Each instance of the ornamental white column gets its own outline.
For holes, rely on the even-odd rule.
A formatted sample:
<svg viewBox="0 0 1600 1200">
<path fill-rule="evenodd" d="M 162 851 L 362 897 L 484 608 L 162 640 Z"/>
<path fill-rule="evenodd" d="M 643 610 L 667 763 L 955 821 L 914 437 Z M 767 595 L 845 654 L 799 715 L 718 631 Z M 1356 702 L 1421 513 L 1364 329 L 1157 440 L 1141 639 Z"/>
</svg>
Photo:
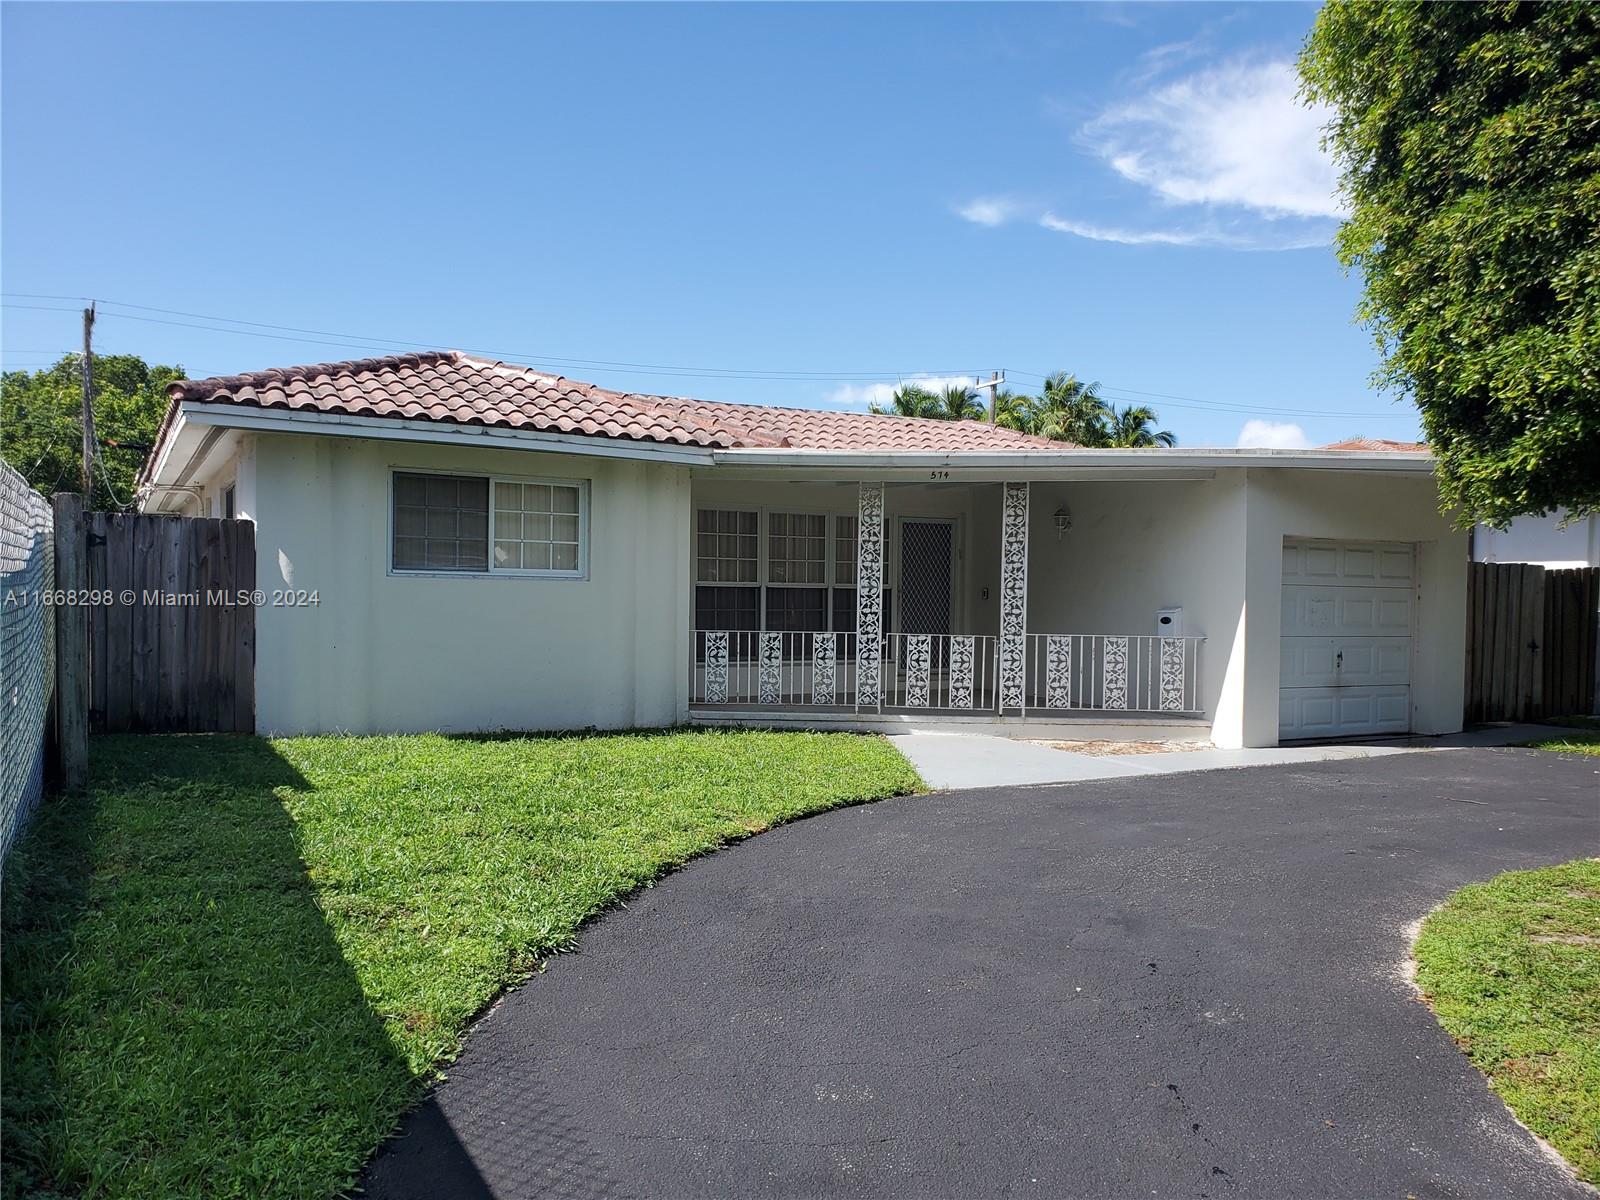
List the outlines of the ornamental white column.
<svg viewBox="0 0 1600 1200">
<path fill-rule="evenodd" d="M 999 711 L 1022 710 L 1026 702 L 1026 615 L 1028 528 L 1030 483 L 1008 483 L 1003 484 L 1002 511 L 999 660 Z"/>
<path fill-rule="evenodd" d="M 855 702 L 857 708 L 878 706 L 881 701 L 881 667 L 884 507 L 884 484 L 862 482 L 859 486 L 856 587 L 857 591 L 857 637 Z"/>
</svg>

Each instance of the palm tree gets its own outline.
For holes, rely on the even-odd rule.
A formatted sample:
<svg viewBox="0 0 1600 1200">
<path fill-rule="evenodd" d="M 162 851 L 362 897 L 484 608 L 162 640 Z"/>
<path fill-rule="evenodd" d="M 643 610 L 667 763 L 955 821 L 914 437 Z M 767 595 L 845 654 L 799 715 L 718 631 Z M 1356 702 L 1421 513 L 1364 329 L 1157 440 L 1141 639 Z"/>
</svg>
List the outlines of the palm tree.
<svg viewBox="0 0 1600 1200">
<path fill-rule="evenodd" d="M 1035 420 L 1035 409 L 1038 403 L 1035 397 L 1000 389 L 995 396 L 995 421 L 997 425 L 1022 432 L 1033 432 Z"/>
<path fill-rule="evenodd" d="M 1173 432 L 1152 428 L 1158 419 L 1156 412 L 1148 406 L 1131 405 L 1120 409 L 1113 408 L 1110 414 L 1107 445 L 1115 447 L 1147 448 L 1152 447 L 1172 447 L 1177 443 Z"/>
<path fill-rule="evenodd" d="M 892 394 L 888 406 L 881 405 L 875 402 L 869 403 L 869 412 L 879 415 L 892 415 L 927 418 L 935 418 L 943 415 L 941 398 L 930 391 L 915 384 L 906 384 L 896 389 Z"/>
<path fill-rule="evenodd" d="M 963 385 L 946 386 L 937 398 L 935 410 L 929 415 L 948 420 L 984 420 L 987 416 L 987 410 L 972 387 Z"/>
<path fill-rule="evenodd" d="M 1059 371 L 1046 378 L 1038 403 L 1032 432 L 1051 439 L 1071 442 L 1081 446 L 1094 447 L 1106 445 L 1109 437 L 1109 407 L 1099 394 L 1098 382 L 1085 384 L 1074 375 Z"/>
</svg>

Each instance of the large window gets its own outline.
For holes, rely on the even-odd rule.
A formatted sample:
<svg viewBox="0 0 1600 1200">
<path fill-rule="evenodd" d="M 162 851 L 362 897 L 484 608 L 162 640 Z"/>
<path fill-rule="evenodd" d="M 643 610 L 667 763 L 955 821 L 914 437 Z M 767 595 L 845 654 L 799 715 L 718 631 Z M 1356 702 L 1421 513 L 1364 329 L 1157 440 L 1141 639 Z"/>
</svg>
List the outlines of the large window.
<svg viewBox="0 0 1600 1200">
<path fill-rule="evenodd" d="M 751 511 L 723 510 L 700 510 L 696 518 L 696 566 L 695 625 L 696 629 L 742 631 L 761 629 L 761 594 L 759 586 L 758 513 Z"/>
<path fill-rule="evenodd" d="M 727 510 L 700 510 L 696 515 L 695 629 L 706 630 L 795 632 L 854 631 L 857 521 L 855 515 Z"/>
<path fill-rule="evenodd" d="M 488 477 L 396 472 L 394 476 L 392 566 L 395 571 L 483 573 L 575 578 L 585 572 L 585 485 L 580 482 L 501 479 Z"/>
</svg>

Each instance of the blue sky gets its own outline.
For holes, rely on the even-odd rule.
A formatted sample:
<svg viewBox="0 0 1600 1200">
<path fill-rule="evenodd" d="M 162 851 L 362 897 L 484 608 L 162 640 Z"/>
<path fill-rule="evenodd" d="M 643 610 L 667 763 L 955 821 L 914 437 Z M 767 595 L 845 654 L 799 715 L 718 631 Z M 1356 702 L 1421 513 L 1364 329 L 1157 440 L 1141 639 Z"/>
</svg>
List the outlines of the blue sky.
<svg viewBox="0 0 1600 1200">
<path fill-rule="evenodd" d="M 755 402 L 858 408 L 902 379 L 1005 370 L 1020 391 L 1057 367 L 1099 380 L 1115 401 L 1148 400 L 1185 445 L 1321 443 L 1355 433 L 1408 439 L 1418 428 L 1411 407 L 1370 390 L 1376 352 L 1352 317 L 1359 289 L 1329 248 L 1338 213 L 1316 118 L 1293 102 L 1292 60 L 1314 17 L 1315 5 L 820 6 L 4 5 L 0 161 L 0 280 L 6 293 L 0 344 L 7 370 L 42 365 L 77 343 L 74 303 L 26 294 L 102 299 L 97 347 L 213 374 L 429 346 L 483 350 L 614 387 Z"/>
</svg>

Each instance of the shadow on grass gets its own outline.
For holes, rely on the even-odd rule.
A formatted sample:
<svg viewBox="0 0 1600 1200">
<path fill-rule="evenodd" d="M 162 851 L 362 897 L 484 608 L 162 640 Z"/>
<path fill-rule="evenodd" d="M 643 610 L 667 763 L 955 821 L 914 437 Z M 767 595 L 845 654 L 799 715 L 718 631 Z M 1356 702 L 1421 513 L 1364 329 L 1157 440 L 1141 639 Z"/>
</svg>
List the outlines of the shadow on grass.
<svg viewBox="0 0 1600 1200">
<path fill-rule="evenodd" d="M 4 890 L 3 1011 L 3 1194 L 7 1197 L 82 1192 L 153 1196 L 330 1195 L 349 1185 L 362 1162 L 422 1091 L 378 1020 L 324 920 L 277 789 L 309 790 L 309 783 L 263 739 L 224 736 L 150 737 L 97 737 L 91 744 L 91 788 L 85 797 L 48 799 L 6 864 Z M 462 1176 L 459 1195 L 489 1194 Z"/>
</svg>

